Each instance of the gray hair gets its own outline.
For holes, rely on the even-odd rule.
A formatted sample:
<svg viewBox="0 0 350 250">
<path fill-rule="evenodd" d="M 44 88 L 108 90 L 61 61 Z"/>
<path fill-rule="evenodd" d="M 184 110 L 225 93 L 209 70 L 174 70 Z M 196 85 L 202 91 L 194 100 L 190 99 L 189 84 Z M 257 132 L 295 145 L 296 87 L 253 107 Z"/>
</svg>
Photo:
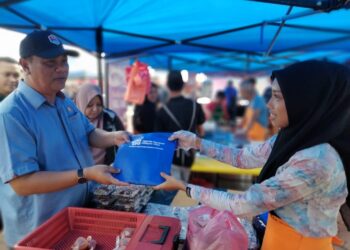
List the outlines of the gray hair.
<svg viewBox="0 0 350 250">
<path fill-rule="evenodd" d="M 19 64 L 17 63 L 19 62 L 14 59 L 10 57 L 0 57 L 0 62 L 12 63 L 13 64 Z"/>
</svg>

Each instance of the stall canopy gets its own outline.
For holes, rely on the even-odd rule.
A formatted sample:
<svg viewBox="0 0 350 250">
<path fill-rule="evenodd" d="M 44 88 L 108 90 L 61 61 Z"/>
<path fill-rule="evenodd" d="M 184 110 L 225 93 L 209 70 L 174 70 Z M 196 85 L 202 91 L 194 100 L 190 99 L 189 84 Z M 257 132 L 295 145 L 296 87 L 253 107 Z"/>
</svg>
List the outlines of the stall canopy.
<svg viewBox="0 0 350 250">
<path fill-rule="evenodd" d="M 289 1 L 197 0 L 139 0 L 135 1 L 127 0 L 44 0 L 0 0 L 0 26 L 21 32 L 28 33 L 35 29 L 47 29 L 58 35 L 68 44 L 76 45 L 94 54 L 99 58 L 104 57 L 108 59 L 129 56 L 137 57 L 157 68 L 186 69 L 199 72 L 237 72 L 254 73 L 274 69 L 296 61 L 308 59 L 328 59 L 344 63 L 350 61 L 350 3 L 344 0 Z"/>
</svg>

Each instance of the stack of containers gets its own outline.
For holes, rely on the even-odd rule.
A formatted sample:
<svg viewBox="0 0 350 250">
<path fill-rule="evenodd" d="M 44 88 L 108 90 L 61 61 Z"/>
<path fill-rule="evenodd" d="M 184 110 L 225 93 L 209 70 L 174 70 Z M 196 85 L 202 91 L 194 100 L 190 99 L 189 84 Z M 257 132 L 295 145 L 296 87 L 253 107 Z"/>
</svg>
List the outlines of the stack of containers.
<svg viewBox="0 0 350 250">
<path fill-rule="evenodd" d="M 148 202 L 150 200 L 153 190 L 151 187 L 142 185 L 132 185 L 124 187 L 120 187 L 113 185 L 100 185 L 93 191 L 93 201 L 94 207 L 98 208 L 115 210 L 119 211 L 136 212 L 140 212 Z"/>
</svg>

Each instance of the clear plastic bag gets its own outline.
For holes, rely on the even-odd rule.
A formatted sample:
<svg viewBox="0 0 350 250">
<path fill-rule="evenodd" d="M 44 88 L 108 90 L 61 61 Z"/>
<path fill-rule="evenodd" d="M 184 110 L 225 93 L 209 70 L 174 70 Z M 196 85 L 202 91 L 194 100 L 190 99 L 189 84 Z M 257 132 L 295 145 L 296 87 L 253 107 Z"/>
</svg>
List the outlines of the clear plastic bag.
<svg viewBox="0 0 350 250">
<path fill-rule="evenodd" d="M 196 250 L 200 249 L 213 250 L 248 250 L 248 237 L 245 230 L 235 215 L 227 211 L 219 211 L 209 207 L 204 206 L 195 209 L 189 212 L 189 216 L 187 238 L 187 244 L 189 249 Z"/>
</svg>

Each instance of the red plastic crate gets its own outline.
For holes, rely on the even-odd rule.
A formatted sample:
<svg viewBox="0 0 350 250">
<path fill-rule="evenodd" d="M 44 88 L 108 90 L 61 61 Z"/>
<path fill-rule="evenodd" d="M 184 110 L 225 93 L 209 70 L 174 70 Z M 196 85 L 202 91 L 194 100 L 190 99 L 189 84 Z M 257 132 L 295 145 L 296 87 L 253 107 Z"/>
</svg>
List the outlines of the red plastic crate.
<svg viewBox="0 0 350 250">
<path fill-rule="evenodd" d="M 48 220 L 18 243 L 16 244 L 15 249 L 20 250 L 34 250 L 53 249 L 57 250 L 70 249 L 75 240 L 80 236 L 86 237 L 90 235 L 97 241 L 96 250 L 112 250 L 115 246 L 116 237 L 125 227 L 134 228 L 136 229 L 128 245 L 127 249 L 138 249 L 142 250 L 151 249 L 172 249 L 179 235 L 181 227 L 179 220 L 175 218 L 156 216 L 150 216 L 143 214 L 95 209 L 69 207 L 64 209 Z"/>
</svg>

